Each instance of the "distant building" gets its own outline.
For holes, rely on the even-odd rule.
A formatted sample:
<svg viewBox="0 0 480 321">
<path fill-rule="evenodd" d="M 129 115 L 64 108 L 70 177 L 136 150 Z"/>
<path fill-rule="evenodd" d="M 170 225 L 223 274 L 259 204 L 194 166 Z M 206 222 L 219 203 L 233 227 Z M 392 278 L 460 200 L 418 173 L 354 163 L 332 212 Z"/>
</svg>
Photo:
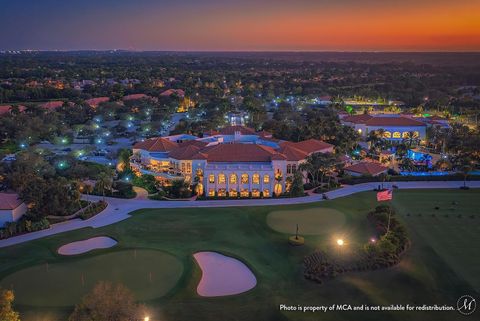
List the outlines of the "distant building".
<svg viewBox="0 0 480 321">
<path fill-rule="evenodd" d="M 101 103 L 107 102 L 111 99 L 108 97 L 95 97 L 97 98 L 93 98 L 86 100 L 85 99 L 85 103 L 89 105 L 90 107 L 95 108 Z"/>
<path fill-rule="evenodd" d="M 333 145 L 318 140 L 312 139 L 300 142 L 283 142 L 272 138 L 269 132 L 257 132 L 253 129 L 242 126 L 230 126 L 222 129 L 218 132 L 205 133 L 203 138 L 187 135 L 179 135 L 153 138 L 134 144 L 131 166 L 138 174 L 151 174 L 166 185 L 175 180 L 183 179 L 191 183 L 197 180 L 197 193 L 209 196 L 251 197 L 271 197 L 274 193 L 278 195 L 284 192 L 288 189 L 286 178 L 293 175 L 308 155 L 318 152 L 324 153 L 333 151 Z"/>
<path fill-rule="evenodd" d="M 354 128 L 362 137 L 367 137 L 370 132 L 383 129 L 384 131 L 384 138 L 393 141 L 400 141 L 408 136 L 410 132 L 413 132 L 415 138 L 425 141 L 427 124 L 421 121 L 406 117 L 397 115 L 372 116 L 367 114 L 362 114 L 360 115 L 355 115 L 343 117 L 341 121 L 343 124 Z"/>
<path fill-rule="evenodd" d="M 159 95 L 162 96 L 168 96 L 168 97 L 173 95 L 177 95 L 178 97 L 183 98 L 185 95 L 185 91 L 181 89 L 169 89 L 164 91 Z"/>
<path fill-rule="evenodd" d="M 27 210 L 27 206 L 23 201 L 18 198 L 18 194 L 14 193 L 0 193 L 0 227 L 2 227 L 8 222 L 13 222 L 17 221 L 25 214 Z"/>
</svg>

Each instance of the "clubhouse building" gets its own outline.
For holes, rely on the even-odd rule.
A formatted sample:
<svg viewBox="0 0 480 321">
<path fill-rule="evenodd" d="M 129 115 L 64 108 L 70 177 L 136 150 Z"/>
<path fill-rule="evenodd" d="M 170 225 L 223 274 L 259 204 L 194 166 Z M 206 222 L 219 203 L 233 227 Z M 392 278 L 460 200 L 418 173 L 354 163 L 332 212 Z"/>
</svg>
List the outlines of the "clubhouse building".
<svg viewBox="0 0 480 321">
<path fill-rule="evenodd" d="M 422 141 L 426 139 L 426 133 L 427 123 L 412 117 L 408 117 L 401 115 L 390 115 L 374 116 L 367 114 L 360 114 L 358 115 L 354 115 L 343 117 L 341 120 L 343 124 L 352 127 L 363 137 L 367 137 L 370 132 L 379 130 L 383 130 L 383 135 L 385 139 L 395 142 L 396 141 L 400 142 L 402 140 L 410 137 L 410 133 L 412 133 L 414 138 Z"/>
<path fill-rule="evenodd" d="M 168 184 L 175 180 L 183 179 L 191 184 L 196 183 L 196 193 L 199 195 L 227 197 L 269 197 L 283 193 L 289 188 L 290 177 L 295 173 L 298 167 L 310 154 L 319 152 L 324 153 L 333 152 L 333 145 L 314 139 L 298 142 L 281 141 L 273 138 L 271 134 L 265 131 L 259 132 L 245 126 L 230 126 L 217 131 L 205 132 L 202 138 L 191 135 L 178 135 L 163 137 L 151 138 L 134 145 L 131 160 L 131 167 L 138 174 L 149 174 L 153 175 L 164 184 Z"/>
</svg>

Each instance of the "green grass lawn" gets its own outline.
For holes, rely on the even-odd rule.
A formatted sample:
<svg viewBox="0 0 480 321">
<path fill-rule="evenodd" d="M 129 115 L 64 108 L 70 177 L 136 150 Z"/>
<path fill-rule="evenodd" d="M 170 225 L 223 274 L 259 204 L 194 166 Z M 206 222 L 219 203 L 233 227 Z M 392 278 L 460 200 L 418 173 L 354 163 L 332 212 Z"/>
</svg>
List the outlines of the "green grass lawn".
<svg viewBox="0 0 480 321">
<path fill-rule="evenodd" d="M 454 304 L 459 296 L 466 294 L 478 295 L 478 270 L 480 258 L 472 253 L 478 253 L 480 216 L 474 210 L 480 207 L 480 192 L 475 190 L 466 191 L 454 190 L 395 190 L 394 206 L 399 210 L 400 219 L 406 223 L 412 239 L 412 246 L 398 266 L 385 270 L 347 274 L 321 285 L 303 279 L 302 259 L 317 249 L 331 247 L 332 237 L 340 232 L 352 247 L 359 246 L 368 240 L 374 232 L 366 218 L 366 213 L 377 204 L 373 191 L 321 203 L 279 207 L 163 209 L 149 209 L 137 211 L 132 218 L 104 228 L 78 230 L 0 250 L 0 280 L 16 272 L 37 275 L 34 271 L 28 272 L 30 267 L 37 266 L 70 264 L 73 269 L 83 266 L 88 270 L 87 262 L 118 251 L 135 249 L 158 250 L 174 255 L 184 270 L 173 288 L 164 295 L 145 301 L 152 311 L 152 320 L 249 320 L 253 321 L 276 320 L 446 320 L 464 320 L 455 312 L 440 313 L 376 312 L 299 313 L 279 311 L 279 304 L 296 305 L 367 304 L 371 305 L 396 303 L 411 304 Z M 217 251 L 240 259 L 250 267 L 257 278 L 258 285 L 249 292 L 234 296 L 215 298 L 201 298 L 196 293 L 196 288 L 202 273 L 191 255 L 199 251 Z M 315 235 L 305 235 L 306 246 L 294 247 L 288 245 L 288 238 L 293 232 L 283 233 L 273 230 L 266 222 L 270 212 L 292 211 L 292 215 L 309 212 L 328 213 L 339 210 L 345 218 L 341 225 L 332 225 L 332 230 Z M 105 249 L 70 258 L 56 255 L 57 248 L 65 243 L 107 234 L 120 242 L 114 249 Z M 33 307 L 19 292 L 16 307 L 22 312 L 23 320 L 63 320 L 72 308 Z M 437 217 L 445 212 L 466 213 L 460 217 Z M 458 202 L 456 210 L 450 210 L 448 204 L 452 199 Z M 458 250 L 467 244 L 476 246 L 466 252 Z M 37 287 L 25 277 L 26 286 Z M 70 287 L 67 283 L 61 291 L 69 292 Z M 468 217 L 467 212 L 476 214 L 474 220 Z M 436 217 L 426 216 L 431 212 L 438 213 Z M 408 215 L 422 212 L 422 216 Z M 45 293 L 45 297 L 56 295 Z"/>
</svg>

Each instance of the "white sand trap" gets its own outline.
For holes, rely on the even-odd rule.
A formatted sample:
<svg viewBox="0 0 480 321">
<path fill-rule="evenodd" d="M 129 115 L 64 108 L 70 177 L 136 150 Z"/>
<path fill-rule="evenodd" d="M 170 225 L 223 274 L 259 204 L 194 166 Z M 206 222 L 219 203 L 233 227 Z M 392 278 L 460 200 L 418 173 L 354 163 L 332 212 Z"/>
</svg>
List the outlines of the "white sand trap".
<svg viewBox="0 0 480 321">
<path fill-rule="evenodd" d="M 100 249 L 109 248 L 114 246 L 119 242 L 109 237 L 102 236 L 100 237 L 96 237 L 80 241 L 69 243 L 60 247 L 57 252 L 62 255 L 75 255 L 85 253 L 95 249 Z"/>
<path fill-rule="evenodd" d="M 257 282 L 255 276 L 247 266 L 237 259 L 214 252 L 199 252 L 194 254 L 194 257 L 198 263 L 202 271 L 202 277 L 197 288 L 197 293 L 201 296 L 208 297 L 225 296 L 237 294 L 245 292 L 255 287 Z"/>
</svg>

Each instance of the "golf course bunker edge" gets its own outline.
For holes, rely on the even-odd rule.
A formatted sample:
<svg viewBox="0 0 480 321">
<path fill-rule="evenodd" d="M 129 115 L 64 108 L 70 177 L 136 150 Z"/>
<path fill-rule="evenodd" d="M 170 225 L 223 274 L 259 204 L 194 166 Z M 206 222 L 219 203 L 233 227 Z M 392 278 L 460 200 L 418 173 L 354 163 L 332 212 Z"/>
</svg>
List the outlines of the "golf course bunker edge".
<svg viewBox="0 0 480 321">
<path fill-rule="evenodd" d="M 193 255 L 199 266 L 202 271 L 202 276 L 197 288 L 197 294 L 204 297 L 213 297 L 226 296 L 238 294 L 248 291 L 256 286 L 257 282 L 256 278 L 248 266 L 239 260 L 232 257 L 226 256 L 216 252 L 198 252 Z"/>
</svg>

